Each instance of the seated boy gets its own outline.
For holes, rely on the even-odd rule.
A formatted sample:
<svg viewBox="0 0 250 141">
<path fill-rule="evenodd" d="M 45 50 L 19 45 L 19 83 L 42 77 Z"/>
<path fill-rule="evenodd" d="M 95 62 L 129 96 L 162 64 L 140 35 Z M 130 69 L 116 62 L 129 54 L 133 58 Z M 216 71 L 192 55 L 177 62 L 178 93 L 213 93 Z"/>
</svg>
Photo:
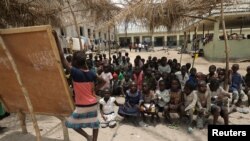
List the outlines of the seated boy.
<svg viewBox="0 0 250 141">
<path fill-rule="evenodd" d="M 198 97 L 197 104 L 197 121 L 196 121 L 198 129 L 199 128 L 203 128 L 205 123 L 204 122 L 205 118 L 208 118 L 210 114 L 211 104 L 211 98 L 210 94 L 207 89 L 207 85 L 205 81 L 200 81 L 198 84 L 197 99 Z"/>
<path fill-rule="evenodd" d="M 195 86 L 194 85 L 190 83 L 186 83 L 184 87 L 184 107 L 182 109 L 182 117 L 187 116 L 188 116 L 188 126 L 190 127 L 193 121 L 193 114 L 195 110 L 195 108 L 197 101 L 197 92 L 193 90 L 195 90 Z"/>
<path fill-rule="evenodd" d="M 165 90 L 165 84 L 164 80 L 160 80 L 159 83 L 159 88 L 160 89 L 156 90 L 156 96 L 157 100 L 156 101 L 157 113 L 160 112 L 162 112 L 165 117 L 166 104 L 167 105 L 170 100 L 170 97 L 169 92 L 166 88 Z"/>
<path fill-rule="evenodd" d="M 228 105 L 228 98 L 230 98 L 230 93 L 226 92 L 223 88 L 219 86 L 219 81 L 216 79 L 211 79 L 210 84 L 208 86 L 208 92 L 211 97 L 211 115 L 212 113 L 214 118 L 213 120 L 213 124 L 216 124 L 220 114 L 222 116 L 224 120 L 224 124 L 227 125 L 228 125 L 228 119 L 229 121 L 228 112 L 229 112 Z"/>
<path fill-rule="evenodd" d="M 155 96 L 154 92 L 150 90 L 147 83 L 145 82 L 143 83 L 142 94 L 142 100 L 140 104 L 140 109 L 141 115 L 144 121 L 145 121 L 145 114 L 147 114 L 151 116 L 151 122 L 155 121 L 154 120 L 154 116 L 156 115 L 155 104 Z"/>
</svg>

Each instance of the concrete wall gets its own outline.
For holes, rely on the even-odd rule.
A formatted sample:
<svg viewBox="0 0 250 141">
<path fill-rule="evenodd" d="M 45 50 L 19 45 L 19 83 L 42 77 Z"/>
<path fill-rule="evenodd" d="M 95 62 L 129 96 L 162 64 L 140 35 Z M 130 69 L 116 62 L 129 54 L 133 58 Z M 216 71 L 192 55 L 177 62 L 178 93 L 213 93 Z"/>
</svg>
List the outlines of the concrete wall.
<svg viewBox="0 0 250 141">
<path fill-rule="evenodd" d="M 229 56 L 230 60 L 237 60 L 250 59 L 250 39 L 246 39 L 242 40 L 228 40 L 229 50 Z M 224 61 L 225 59 L 225 50 L 224 45 L 225 47 L 224 40 L 218 40 L 220 41 L 211 42 L 205 45 L 204 49 L 205 57 L 206 59 L 214 61 Z"/>
</svg>

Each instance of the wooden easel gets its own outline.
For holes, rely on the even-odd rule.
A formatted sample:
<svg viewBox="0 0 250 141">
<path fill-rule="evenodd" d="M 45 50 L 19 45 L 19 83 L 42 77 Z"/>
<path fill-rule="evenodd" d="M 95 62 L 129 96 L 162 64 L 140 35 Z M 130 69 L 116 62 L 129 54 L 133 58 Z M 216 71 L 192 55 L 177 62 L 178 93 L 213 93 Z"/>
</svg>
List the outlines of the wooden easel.
<svg viewBox="0 0 250 141">
<path fill-rule="evenodd" d="M 23 95 L 28 108 L 28 111 L 24 111 L 16 107 L 15 109 L 17 109 L 14 111 L 13 109 L 9 112 L 18 112 L 17 113 L 20 122 L 20 126 L 23 134 L 27 134 L 28 133 L 25 120 L 26 120 L 26 113 L 29 113 L 31 116 L 33 124 L 35 130 L 36 138 L 37 141 L 41 141 L 41 136 L 39 127 L 37 123 L 37 120 L 35 116 L 38 113 L 35 113 L 31 100 L 29 93 L 21 77 L 20 78 L 21 75 L 19 71 L 16 63 L 10 51 L 6 46 L 4 41 L 3 40 L 2 36 L 0 36 L 0 48 L 3 49 L 4 54 L 6 55 L 8 60 L 10 63 L 10 68 L 14 71 L 16 79 L 18 82 L 18 87 L 22 88 L 21 89 L 21 92 Z M 67 127 L 65 125 L 65 114 L 60 114 L 53 113 L 54 116 L 58 118 L 61 122 L 62 127 L 63 131 L 64 139 L 65 141 L 69 141 L 69 135 Z M 50 27 L 46 26 L 42 26 L 44 27 L 28 28 L 28 32 L 36 31 L 45 30 L 48 32 L 52 31 L 51 30 Z M 55 46 L 55 42 L 53 40 L 52 34 L 48 34 L 48 36 L 50 40 L 50 44 L 53 46 Z M 0 96 L 0 99 L 8 112 L 9 106 L 8 108 L 8 103 L 5 103 L 4 98 L 3 100 Z M 55 54 L 56 60 L 60 56 L 55 53 L 57 50 L 54 48 L 52 48 L 52 49 Z M 71 111 L 73 109 L 73 105 L 70 101 L 69 103 Z M 18 29 L 18 32 L 27 31 L 27 29 Z M 6 32 L 11 32 L 16 33 L 16 31 L 12 30 Z M 55 65 L 58 67 L 60 67 L 59 63 Z M 65 88 L 66 87 L 66 83 L 64 83 Z M 60 73 L 62 77 L 62 73 L 60 71 Z M 50 115 L 52 114 L 48 114 L 46 115 Z M 71 96 L 66 95 L 69 97 Z M 44 113 L 45 115 L 47 114 L 45 113 Z"/>
</svg>

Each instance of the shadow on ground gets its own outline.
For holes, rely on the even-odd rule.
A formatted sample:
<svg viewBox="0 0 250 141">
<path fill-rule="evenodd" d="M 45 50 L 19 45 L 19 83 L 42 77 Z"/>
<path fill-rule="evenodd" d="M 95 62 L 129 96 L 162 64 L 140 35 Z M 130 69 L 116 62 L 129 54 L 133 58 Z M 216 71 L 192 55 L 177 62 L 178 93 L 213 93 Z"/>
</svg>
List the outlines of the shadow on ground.
<svg viewBox="0 0 250 141">
<path fill-rule="evenodd" d="M 36 141 L 36 136 L 33 135 L 28 133 L 29 134 L 23 134 L 20 132 L 13 132 L 9 134 L 7 134 L 0 139 L 0 141 Z M 42 137 L 42 141 L 64 141 L 62 140 L 50 138 Z"/>
</svg>

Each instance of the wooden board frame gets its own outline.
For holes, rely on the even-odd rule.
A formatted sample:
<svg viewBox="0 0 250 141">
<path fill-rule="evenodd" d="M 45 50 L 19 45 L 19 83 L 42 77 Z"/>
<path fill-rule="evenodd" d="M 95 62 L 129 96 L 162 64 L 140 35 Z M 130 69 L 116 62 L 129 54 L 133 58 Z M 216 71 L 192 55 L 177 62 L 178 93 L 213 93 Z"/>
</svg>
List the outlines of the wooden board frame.
<svg viewBox="0 0 250 141">
<path fill-rule="evenodd" d="M 52 33 L 52 29 L 51 26 L 48 25 L 44 26 L 40 26 L 26 27 L 20 28 L 6 29 L 0 30 L 0 36 L 12 34 L 25 33 L 33 32 L 46 31 L 49 39 L 50 41 L 51 49 L 55 58 L 56 64 L 55 62 L 55 66 L 59 72 L 60 77 L 63 79 L 64 79 L 61 83 L 63 84 L 64 90 L 66 94 L 68 103 L 70 107 L 68 107 L 72 110 L 66 114 L 54 113 L 38 112 L 34 111 L 35 114 L 47 115 L 56 116 L 68 116 L 73 111 L 74 107 L 73 103 L 72 98 L 69 93 L 69 90 L 67 82 L 65 79 L 65 77 L 61 63 L 60 57 L 58 52 L 56 43 Z M 6 103 L 2 98 L 2 100 L 4 103 L 8 111 L 9 107 L 8 109 L 8 103 Z M 18 112 L 19 110 L 20 109 L 16 109 L 16 111 L 9 111 L 12 112 Z M 24 111 L 22 112 L 28 113 L 28 111 Z"/>
</svg>

